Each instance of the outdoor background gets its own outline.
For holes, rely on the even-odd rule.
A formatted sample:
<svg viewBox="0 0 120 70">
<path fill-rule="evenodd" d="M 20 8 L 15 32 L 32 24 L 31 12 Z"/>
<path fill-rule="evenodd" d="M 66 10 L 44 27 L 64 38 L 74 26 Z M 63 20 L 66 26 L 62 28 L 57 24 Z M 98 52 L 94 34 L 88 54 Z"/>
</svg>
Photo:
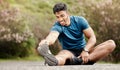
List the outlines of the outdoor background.
<svg viewBox="0 0 120 70">
<path fill-rule="evenodd" d="M 38 54 L 36 50 L 37 47 L 40 40 L 45 38 L 48 34 L 50 30 L 50 29 L 56 20 L 56 19 L 53 13 L 52 9 L 54 5 L 55 4 L 59 2 L 63 2 L 67 4 L 68 8 L 68 12 L 69 11 L 71 15 L 84 16 L 88 21 L 91 26 L 94 30 L 97 38 L 97 44 L 98 44 L 107 40 L 112 39 L 116 42 L 116 48 L 112 54 L 105 58 L 100 61 L 102 61 L 115 63 L 119 63 L 120 61 L 120 17 L 120 0 L 0 0 L 0 59 L 1 61 L 12 60 L 42 60 L 42 59 Z M 50 48 L 54 55 L 55 54 L 61 49 L 60 45 L 58 41 L 56 41 L 56 43 L 50 47 Z"/>
</svg>

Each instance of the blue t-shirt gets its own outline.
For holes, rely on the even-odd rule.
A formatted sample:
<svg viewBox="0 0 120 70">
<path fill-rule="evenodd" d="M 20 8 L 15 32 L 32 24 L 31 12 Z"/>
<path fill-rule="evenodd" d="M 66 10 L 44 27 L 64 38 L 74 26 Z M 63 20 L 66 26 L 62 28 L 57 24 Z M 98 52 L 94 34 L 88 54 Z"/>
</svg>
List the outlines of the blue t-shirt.
<svg viewBox="0 0 120 70">
<path fill-rule="evenodd" d="M 70 25 L 68 26 L 64 26 L 60 25 L 60 23 L 59 22 L 55 22 L 54 26 L 51 28 L 51 31 L 58 31 L 60 34 L 58 38 L 61 44 L 63 49 L 67 49 L 70 50 L 74 49 L 75 50 L 79 50 L 84 47 L 85 47 L 86 43 L 84 35 L 83 30 L 88 28 L 89 26 L 88 22 L 87 21 L 84 17 L 78 16 L 70 16 Z"/>
</svg>

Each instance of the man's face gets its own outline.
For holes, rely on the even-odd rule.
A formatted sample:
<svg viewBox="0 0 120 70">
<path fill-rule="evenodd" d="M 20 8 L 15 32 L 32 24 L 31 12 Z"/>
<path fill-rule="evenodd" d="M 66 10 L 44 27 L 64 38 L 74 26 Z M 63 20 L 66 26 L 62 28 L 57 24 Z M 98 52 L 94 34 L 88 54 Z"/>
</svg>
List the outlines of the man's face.
<svg viewBox="0 0 120 70">
<path fill-rule="evenodd" d="M 67 26 L 68 25 L 69 17 L 68 13 L 65 11 L 58 11 L 60 12 L 56 12 L 55 15 L 57 19 L 58 22 L 63 26 Z"/>
</svg>

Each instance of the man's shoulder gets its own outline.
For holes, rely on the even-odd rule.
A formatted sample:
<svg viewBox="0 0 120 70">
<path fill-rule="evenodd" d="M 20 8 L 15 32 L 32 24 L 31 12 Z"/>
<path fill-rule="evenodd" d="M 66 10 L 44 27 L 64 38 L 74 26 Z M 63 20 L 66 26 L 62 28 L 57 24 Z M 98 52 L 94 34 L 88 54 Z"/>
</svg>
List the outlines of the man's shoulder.
<svg viewBox="0 0 120 70">
<path fill-rule="evenodd" d="M 71 21 L 77 22 L 75 23 L 80 23 L 86 19 L 82 16 L 71 16 L 70 15 Z"/>
<path fill-rule="evenodd" d="M 59 22 L 56 21 L 53 26 L 52 25 L 51 31 L 58 31 L 60 34 L 62 31 L 62 27 L 59 23 Z"/>
<path fill-rule="evenodd" d="M 59 22 L 57 21 L 56 21 L 53 26 L 57 26 L 55 25 L 60 26 L 61 26 Z"/>
<path fill-rule="evenodd" d="M 79 20 L 80 19 L 86 19 L 82 16 L 70 16 L 71 18 Z"/>
<path fill-rule="evenodd" d="M 55 20 L 54 25 L 58 25 L 58 23 L 60 22 L 56 21 Z"/>
</svg>

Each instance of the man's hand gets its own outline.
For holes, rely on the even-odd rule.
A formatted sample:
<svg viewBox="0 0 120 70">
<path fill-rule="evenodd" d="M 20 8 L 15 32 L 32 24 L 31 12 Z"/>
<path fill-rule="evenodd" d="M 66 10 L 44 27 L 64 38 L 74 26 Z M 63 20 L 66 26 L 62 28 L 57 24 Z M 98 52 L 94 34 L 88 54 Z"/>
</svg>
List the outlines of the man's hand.
<svg viewBox="0 0 120 70">
<path fill-rule="evenodd" d="M 83 62 L 83 64 L 88 62 L 88 59 L 89 53 L 85 51 L 81 51 L 83 52 L 79 55 L 81 56 L 78 56 L 78 58 L 82 58 Z"/>
<path fill-rule="evenodd" d="M 43 44 L 48 44 L 49 46 L 49 42 L 48 41 L 44 39 L 45 40 L 41 40 L 41 43 L 40 41 L 39 46 Z"/>
<path fill-rule="evenodd" d="M 48 35 L 44 40 L 40 40 L 42 41 L 38 44 L 40 45 L 45 44 L 50 45 L 54 44 L 58 37 L 59 36 L 59 32 L 55 31 L 51 31 Z"/>
</svg>

